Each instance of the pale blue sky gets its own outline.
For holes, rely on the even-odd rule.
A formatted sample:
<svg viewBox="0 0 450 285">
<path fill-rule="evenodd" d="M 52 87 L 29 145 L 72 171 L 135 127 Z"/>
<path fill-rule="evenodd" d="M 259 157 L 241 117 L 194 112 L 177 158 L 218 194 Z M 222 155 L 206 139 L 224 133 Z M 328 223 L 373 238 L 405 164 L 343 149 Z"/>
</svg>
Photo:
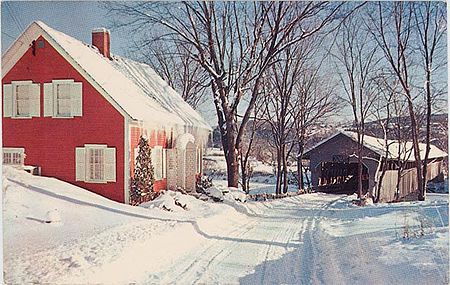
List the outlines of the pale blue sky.
<svg viewBox="0 0 450 285">
<path fill-rule="evenodd" d="M 23 2 L 11 1 L 11 2 L 1 2 L 1 36 L 2 54 L 29 24 L 36 20 L 41 20 L 51 27 L 63 32 L 87 43 L 91 43 L 91 29 L 99 27 L 109 27 L 110 23 L 105 10 L 99 6 L 99 2 L 87 1 L 49 1 Z M 127 45 L 126 38 L 120 32 L 111 30 L 111 47 L 113 53 L 124 54 Z"/>
</svg>

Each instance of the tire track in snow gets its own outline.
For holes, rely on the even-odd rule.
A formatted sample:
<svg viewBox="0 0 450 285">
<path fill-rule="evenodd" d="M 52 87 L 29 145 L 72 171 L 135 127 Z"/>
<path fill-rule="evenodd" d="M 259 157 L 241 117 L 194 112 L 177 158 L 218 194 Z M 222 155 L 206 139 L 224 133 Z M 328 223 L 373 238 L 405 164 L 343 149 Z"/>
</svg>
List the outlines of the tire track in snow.
<svg viewBox="0 0 450 285">
<path fill-rule="evenodd" d="M 181 263 L 189 263 L 185 265 L 176 264 L 175 273 L 172 268 L 162 273 L 157 273 L 152 275 L 159 275 L 161 279 L 160 280 L 161 283 L 165 283 L 174 282 L 176 280 L 181 280 L 185 283 L 193 284 L 195 282 L 189 282 L 189 277 L 205 268 L 201 263 L 206 259 L 211 263 L 215 258 L 223 252 L 226 248 L 220 247 L 222 241 L 218 241 L 214 239 L 207 241 L 207 245 L 205 245 L 201 248 L 199 253 L 196 253 L 196 258 L 192 261 L 192 255 L 188 254 L 184 257 L 182 259 Z M 224 236 L 229 236 L 233 238 L 240 238 L 253 228 L 257 221 L 252 218 L 249 222 L 242 225 L 223 235 Z M 215 252 L 211 255 L 211 252 Z"/>
<path fill-rule="evenodd" d="M 285 211 L 281 212 L 277 207 L 272 208 L 261 218 L 251 218 L 251 221 L 224 235 L 231 239 L 208 240 L 204 246 L 200 247 L 199 252 L 194 255 L 187 253 L 180 263 L 175 266 L 175 272 L 170 269 L 162 273 L 156 274 L 161 277 L 158 282 L 165 283 L 181 283 L 186 284 L 207 283 L 216 283 L 227 279 L 223 274 L 234 274 L 223 270 L 233 271 L 235 267 L 241 273 L 245 272 L 245 266 L 260 266 L 260 270 L 254 272 L 251 278 L 255 283 L 264 284 L 271 280 L 283 280 L 289 275 L 289 284 L 311 284 L 324 283 L 322 259 L 322 247 L 317 247 L 316 242 L 329 242 L 320 234 L 319 223 L 324 217 L 323 212 L 343 197 L 341 196 L 331 201 L 324 201 L 319 199 L 311 201 L 307 210 L 312 212 L 306 216 L 297 205 L 302 203 L 301 199 L 291 199 L 295 203 L 289 203 L 287 216 Z M 331 274 L 336 276 L 337 280 L 341 280 L 339 268 L 335 263 Z M 292 254 L 287 249 L 291 247 L 295 248 L 294 257 L 288 260 L 283 259 L 284 254 Z M 298 236 L 299 240 L 303 245 L 299 247 L 298 242 L 293 242 L 294 236 Z M 275 251 L 281 247 L 285 249 L 279 257 L 280 252 Z M 278 260 L 283 264 L 271 263 L 272 260 Z M 256 239 L 263 242 L 259 244 L 255 244 Z M 254 251 L 248 257 L 248 251 Z M 240 256 L 242 252 L 245 256 Z"/>
<path fill-rule="evenodd" d="M 204 270 L 208 269 L 217 258 L 226 251 L 232 252 L 231 248 L 234 249 L 240 244 L 239 242 L 235 241 L 233 241 L 231 246 L 222 248 L 218 253 L 213 256 L 203 268 Z M 254 229 L 254 224 L 256 224 L 256 222 L 253 222 L 251 227 L 248 227 L 247 230 L 241 233 L 240 234 L 237 238 L 241 238 L 242 237 L 249 232 Z M 197 284 L 199 280 L 203 277 L 203 275 L 199 275 L 197 270 L 197 278 L 191 283 L 193 284 Z"/>
<path fill-rule="evenodd" d="M 310 260 L 303 263 L 307 269 L 308 274 L 302 274 L 302 284 L 322 284 L 326 283 L 323 277 L 324 273 L 324 265 L 330 265 L 329 261 L 331 260 L 333 267 L 333 273 L 327 271 L 326 274 L 329 275 L 333 274 L 335 284 L 342 284 L 342 278 L 336 279 L 336 277 L 341 277 L 341 273 L 338 267 L 337 269 L 332 259 L 327 258 L 328 263 L 317 261 L 324 254 L 317 246 L 317 244 L 324 244 L 323 238 L 320 234 L 319 230 L 320 223 L 324 218 L 324 211 L 330 208 L 335 203 L 342 199 L 345 196 L 340 196 L 339 198 L 323 203 L 315 210 L 313 216 L 308 218 L 305 243 L 304 249 L 307 251 L 302 253 L 302 258 L 308 256 Z M 333 241 L 330 239 L 325 242 L 329 244 Z"/>
<path fill-rule="evenodd" d="M 277 235 L 272 238 L 271 243 L 267 247 L 266 253 L 264 258 L 263 267 L 261 275 L 260 284 L 264 284 L 264 280 L 266 280 L 265 276 L 266 278 L 267 263 L 270 251 L 272 249 L 272 245 L 275 241 L 275 239 L 279 240 L 278 239 L 281 235 L 281 231 L 279 231 Z M 287 227 L 283 233 L 283 234 L 287 231 Z"/>
</svg>

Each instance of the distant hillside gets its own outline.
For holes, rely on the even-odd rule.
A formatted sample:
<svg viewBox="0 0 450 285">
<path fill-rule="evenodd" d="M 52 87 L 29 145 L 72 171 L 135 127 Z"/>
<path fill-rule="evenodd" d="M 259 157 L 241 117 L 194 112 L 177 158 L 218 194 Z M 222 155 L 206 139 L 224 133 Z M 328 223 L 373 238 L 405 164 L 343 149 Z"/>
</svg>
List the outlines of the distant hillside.
<svg viewBox="0 0 450 285">
<path fill-rule="evenodd" d="M 255 140 L 254 147 L 251 155 L 260 161 L 271 163 L 274 159 L 275 152 L 271 144 L 270 127 L 266 124 L 261 124 L 257 129 L 255 136 Z M 309 131 L 310 135 L 306 143 L 306 149 L 307 149 L 340 130 L 356 131 L 354 125 L 350 122 L 347 123 L 333 124 L 334 123 L 322 124 L 316 126 Z M 447 114 L 437 114 L 432 116 L 432 126 L 431 131 L 432 143 L 444 151 L 448 152 L 448 125 Z M 389 128 L 388 137 L 391 139 L 396 139 L 397 123 L 400 123 L 401 134 L 404 139 L 411 140 L 410 122 L 409 117 L 401 117 L 399 118 L 391 118 Z M 366 123 L 366 134 L 377 137 L 383 137 L 383 131 L 380 125 L 386 120 L 377 120 Z M 222 147 L 220 139 L 220 134 L 216 126 L 211 137 L 210 146 L 218 148 Z M 425 141 L 425 118 L 419 118 L 419 124 L 422 126 L 420 130 L 420 137 L 421 141 Z M 253 123 L 251 120 L 248 125 L 248 132 L 249 134 Z M 296 154 L 296 148 L 292 153 Z M 243 144 L 245 148 L 246 143 Z"/>
<path fill-rule="evenodd" d="M 432 144 L 447 152 L 448 152 L 448 114 L 437 114 L 431 116 L 431 132 Z M 397 123 L 400 125 L 401 133 L 404 139 L 411 140 L 411 132 L 410 119 L 407 117 L 392 118 L 390 119 L 388 135 L 388 138 L 392 139 L 396 139 L 396 133 L 398 130 Z M 386 119 L 372 121 L 365 124 L 366 132 L 369 135 L 377 137 L 383 137 L 382 123 L 385 124 Z M 421 127 L 420 130 L 420 140 L 425 141 L 426 132 L 425 119 L 423 116 L 422 118 L 418 118 L 418 122 Z M 355 129 L 353 124 L 342 125 L 343 129 L 354 131 Z"/>
</svg>

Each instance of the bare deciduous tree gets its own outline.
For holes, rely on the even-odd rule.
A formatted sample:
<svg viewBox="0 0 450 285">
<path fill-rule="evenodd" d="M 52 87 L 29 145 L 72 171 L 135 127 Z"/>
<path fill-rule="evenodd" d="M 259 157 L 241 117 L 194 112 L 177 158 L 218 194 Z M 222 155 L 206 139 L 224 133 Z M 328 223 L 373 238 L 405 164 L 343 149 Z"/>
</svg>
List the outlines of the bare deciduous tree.
<svg viewBox="0 0 450 285">
<path fill-rule="evenodd" d="M 250 156 L 252 152 L 254 144 L 257 144 L 259 139 L 256 135 L 259 128 L 263 125 L 264 121 L 259 119 L 264 116 L 265 109 L 261 104 L 262 99 L 259 99 L 253 111 L 253 115 L 248 125 L 248 128 L 244 135 L 242 145 L 240 158 L 241 176 L 241 182 L 242 188 L 244 192 L 249 193 L 250 189 L 250 180 L 253 174 L 252 165 L 250 165 Z"/>
<path fill-rule="evenodd" d="M 415 25 L 415 31 L 419 40 L 419 48 L 422 59 L 422 64 L 425 74 L 425 82 L 424 86 L 425 92 L 426 114 L 426 149 L 423 160 L 424 161 L 422 173 L 422 189 L 423 193 L 421 198 L 425 199 L 427 178 L 427 164 L 430 152 L 431 130 L 431 126 L 432 104 L 438 92 L 432 89 L 433 76 L 437 68 L 442 67 L 442 65 L 438 63 L 436 68 L 435 60 L 438 53 L 442 53 L 442 49 L 446 44 L 442 45 L 446 34 L 446 15 L 444 3 L 438 3 L 425 2 L 421 3 L 414 3 L 413 6 Z M 447 63 L 444 59 L 442 62 Z"/>
<path fill-rule="evenodd" d="M 238 187 L 239 156 L 241 152 L 241 144 L 246 127 L 258 97 L 263 74 L 273 63 L 275 57 L 289 46 L 311 36 L 333 21 L 337 12 L 342 4 L 322 2 L 184 2 L 175 4 L 167 2 L 116 2 L 109 5 L 110 11 L 123 17 L 121 25 L 130 27 L 137 32 L 149 29 L 159 29 L 161 33 L 158 40 L 173 40 L 192 52 L 190 56 L 209 76 L 222 143 L 227 164 L 228 186 Z M 237 113 L 242 113 L 242 120 L 237 120 Z M 155 41 L 154 37 L 148 41 Z M 243 100 L 246 96 L 249 100 Z"/>
<path fill-rule="evenodd" d="M 426 193 L 427 161 L 429 153 L 430 133 L 430 127 L 433 97 L 432 83 L 433 59 L 436 50 L 439 46 L 445 33 L 443 13 L 439 8 L 441 3 L 414 3 L 396 2 L 388 5 L 377 2 L 377 11 L 369 16 L 373 36 L 384 53 L 384 57 L 400 84 L 407 102 L 409 116 L 411 127 L 411 136 L 414 153 L 414 158 L 416 162 L 418 199 L 424 201 Z M 424 157 L 421 157 L 419 131 L 421 126 L 418 120 L 419 108 L 415 105 L 426 103 L 426 149 Z M 421 64 L 424 68 L 425 78 L 424 88 L 425 100 L 421 101 L 421 91 L 418 83 L 420 77 L 417 73 L 418 60 L 417 51 L 419 51 L 423 59 Z"/>
<path fill-rule="evenodd" d="M 266 109 L 264 121 L 270 126 L 273 146 L 276 151 L 276 194 L 286 193 L 288 189 L 288 158 L 293 146 L 293 138 L 292 133 L 295 114 L 292 105 L 295 90 L 294 89 L 302 70 L 302 64 L 304 63 L 299 44 L 288 48 L 278 56 L 277 61 L 267 73 L 267 84 L 263 86 L 267 89 L 264 98 L 264 108 Z"/>
<path fill-rule="evenodd" d="M 330 78 L 325 74 L 321 74 L 322 64 L 310 62 L 302 72 L 295 85 L 295 89 L 296 95 L 292 106 L 294 114 L 294 125 L 293 129 L 297 152 L 296 153 L 297 167 L 298 187 L 299 191 L 304 189 L 304 168 L 302 163 L 305 147 L 314 128 L 323 123 L 342 106 L 340 101 L 336 92 L 336 86 Z"/>
<path fill-rule="evenodd" d="M 370 35 L 368 31 L 363 29 L 361 18 L 356 17 L 346 20 L 341 27 L 338 41 L 336 45 L 337 52 L 334 55 L 337 65 L 337 71 L 346 95 L 345 100 L 350 104 L 357 135 L 358 147 L 357 151 L 358 165 L 358 197 L 362 198 L 362 191 L 363 157 L 362 153 L 364 141 L 365 127 L 365 122 L 370 114 L 370 110 L 376 97 L 373 78 L 375 77 L 379 60 L 377 57 L 377 46 L 370 41 Z"/>
<path fill-rule="evenodd" d="M 209 78 L 202 68 L 192 59 L 191 50 L 178 43 L 166 42 L 146 42 L 147 43 L 135 42 L 134 47 L 131 52 L 132 56 L 148 64 L 173 88 L 180 93 L 183 99 L 191 106 L 195 109 L 200 105 L 206 101 L 206 94 L 209 87 Z"/>
</svg>

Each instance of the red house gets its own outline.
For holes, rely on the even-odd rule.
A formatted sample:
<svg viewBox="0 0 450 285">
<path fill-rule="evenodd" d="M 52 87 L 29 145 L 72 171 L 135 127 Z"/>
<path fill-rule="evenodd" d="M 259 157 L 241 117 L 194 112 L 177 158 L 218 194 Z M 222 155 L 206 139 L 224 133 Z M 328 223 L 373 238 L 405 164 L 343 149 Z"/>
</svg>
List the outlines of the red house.
<svg viewBox="0 0 450 285">
<path fill-rule="evenodd" d="M 54 29 L 41 22 L 33 22 L 2 56 L 3 163 L 35 166 L 40 168 L 41 175 L 54 177 L 79 186 L 119 202 L 129 203 L 130 178 L 133 174 L 138 140 L 142 134 L 149 139 L 155 172 L 155 190 L 182 188 L 194 192 L 196 176 L 202 172 L 202 159 L 203 148 L 211 128 L 150 66 L 117 56 L 110 53 L 110 33 L 105 29 L 95 29 L 92 33 L 92 44 L 86 44 Z"/>
</svg>

